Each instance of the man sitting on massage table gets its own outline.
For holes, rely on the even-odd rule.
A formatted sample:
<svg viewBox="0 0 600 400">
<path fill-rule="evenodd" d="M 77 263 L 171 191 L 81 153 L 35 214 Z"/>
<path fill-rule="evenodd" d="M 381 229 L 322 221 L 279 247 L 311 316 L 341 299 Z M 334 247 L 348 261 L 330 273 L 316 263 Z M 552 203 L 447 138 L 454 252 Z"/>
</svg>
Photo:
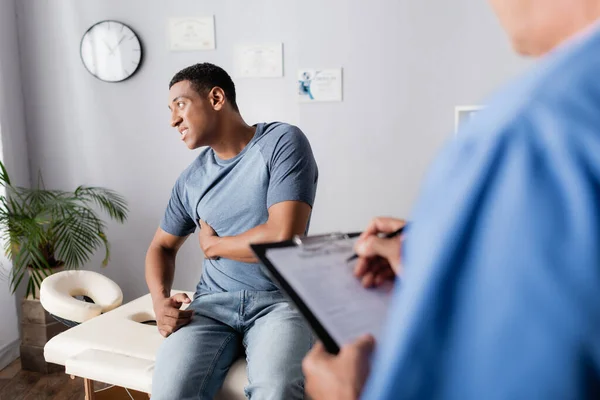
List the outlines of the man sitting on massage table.
<svg viewBox="0 0 600 400">
<path fill-rule="evenodd" d="M 151 293 L 159 331 L 166 338 L 157 355 L 152 388 L 152 400 L 212 399 L 222 384 L 230 365 L 240 356 L 243 347 L 247 355 L 249 384 L 245 393 L 253 399 L 304 399 L 304 380 L 301 368 L 302 359 L 312 346 L 311 330 L 260 268 L 249 247 L 250 243 L 291 239 L 294 234 L 306 234 L 316 191 L 318 171 L 309 142 L 299 128 L 283 123 L 262 123 L 252 126 L 246 124 L 239 112 L 233 82 L 224 69 L 205 63 L 191 66 L 177 73 L 170 82 L 169 105 L 172 126 L 179 131 L 181 140 L 192 150 L 208 145 L 176 181 L 165 214 L 148 250 L 146 260 L 146 279 Z M 200 246 L 205 256 L 201 277 L 192 300 L 182 293 L 170 297 L 177 251 L 198 226 Z M 179 310 L 183 303 L 191 303 L 185 311 Z"/>
</svg>

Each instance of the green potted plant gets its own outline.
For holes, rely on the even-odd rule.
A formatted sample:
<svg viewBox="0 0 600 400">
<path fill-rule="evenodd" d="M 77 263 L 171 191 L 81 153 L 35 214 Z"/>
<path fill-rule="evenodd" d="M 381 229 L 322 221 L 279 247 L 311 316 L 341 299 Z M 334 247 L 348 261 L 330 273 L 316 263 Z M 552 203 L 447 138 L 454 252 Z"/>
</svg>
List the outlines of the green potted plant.
<svg viewBox="0 0 600 400">
<path fill-rule="evenodd" d="M 23 369 L 50 373 L 50 369 L 43 359 L 43 345 L 54 335 L 65 329 L 45 312 L 39 303 L 39 288 L 43 279 L 53 273 L 63 269 L 77 269 L 84 265 L 97 250 L 104 248 L 103 266 L 107 265 L 110 255 L 110 249 L 106 234 L 106 226 L 96 210 L 103 211 L 112 219 L 122 223 L 126 220 L 128 211 L 125 199 L 114 191 L 100 187 L 80 186 L 73 191 L 46 190 L 41 180 L 36 188 L 26 188 L 12 185 L 4 165 L 0 161 L 0 239 L 4 246 L 5 254 L 11 262 L 7 273 L 2 273 L 8 281 L 13 294 L 21 282 L 27 282 L 25 297 L 22 302 L 21 330 L 22 334 L 21 351 L 21 363 Z"/>
<path fill-rule="evenodd" d="M 105 232 L 105 224 L 96 211 L 95 206 L 107 213 L 112 219 L 122 223 L 126 220 L 128 211 L 125 199 L 117 193 L 107 188 L 80 186 L 71 192 L 45 189 L 42 184 L 35 188 L 26 188 L 13 186 L 4 165 L 0 161 L 0 187 L 4 187 L 4 193 L 0 195 L 0 230 L 5 247 L 5 253 L 12 262 L 12 267 L 8 275 L 10 286 L 13 293 L 24 278 L 28 277 L 26 296 L 37 297 L 42 279 L 58 269 L 76 269 L 82 266 L 99 248 L 104 247 L 105 256 L 102 264 L 106 266 L 110 257 L 110 249 Z"/>
</svg>

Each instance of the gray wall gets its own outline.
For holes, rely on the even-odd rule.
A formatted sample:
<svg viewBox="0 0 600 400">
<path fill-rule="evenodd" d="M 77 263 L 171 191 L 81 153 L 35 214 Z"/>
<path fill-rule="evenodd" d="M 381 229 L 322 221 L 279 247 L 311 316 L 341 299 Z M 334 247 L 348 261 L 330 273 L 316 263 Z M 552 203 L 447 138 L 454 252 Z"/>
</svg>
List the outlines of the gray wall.
<svg viewBox="0 0 600 400">
<path fill-rule="evenodd" d="M 6 166 L 14 183 L 25 186 L 29 185 L 29 177 L 25 128 L 25 120 L 23 110 L 23 94 L 22 96 L 16 13 L 14 0 L 0 0 L 0 159 Z M 7 282 L 3 278 L 0 282 L 0 370 L 17 357 L 19 340 L 17 307 L 22 297 L 22 291 L 12 296 Z M 10 266 L 9 261 L 1 254 L 0 259 L 0 276 L 5 277 Z"/>
<path fill-rule="evenodd" d="M 456 0 L 452 2 L 424 0 L 323 1 L 229 0 L 220 2 L 182 0 L 175 2 L 139 0 L 65 0 L 58 2 L 35 0 L 18 0 L 18 10 L 31 176 L 42 170 L 47 186 L 70 189 L 80 184 L 104 185 L 123 193 L 131 203 L 131 217 L 125 226 L 110 225 L 109 236 L 113 252 L 112 263 L 102 272 L 122 285 L 127 300 L 146 292 L 143 271 L 145 251 L 161 217 L 173 183 L 179 173 L 194 157 L 178 139 L 178 133 L 168 127 L 167 83 L 176 70 L 196 62 L 209 61 L 233 71 L 233 46 L 238 43 L 284 42 L 284 75 L 282 79 L 236 80 L 240 108 L 247 121 L 281 120 L 300 125 L 311 141 L 322 174 L 312 222 L 312 232 L 361 229 L 374 214 L 408 215 L 426 168 L 443 142 L 451 138 L 454 105 L 477 103 L 497 85 L 525 68 L 525 62 L 514 57 L 499 27 L 484 1 Z M 116 19 L 129 24 L 141 36 L 146 56 L 140 72 L 130 80 L 116 84 L 100 82 L 86 72 L 79 57 L 80 37 L 91 24 L 103 19 Z M 208 52 L 172 53 L 167 51 L 165 26 L 167 17 L 215 14 L 217 50 Z M 340 67 L 344 67 L 344 102 L 298 105 L 295 96 L 295 77 L 298 67 Z M 201 257 L 195 237 L 186 243 L 178 260 L 176 288 L 192 289 L 200 273 Z M 98 271 L 99 255 L 87 267 Z"/>
</svg>

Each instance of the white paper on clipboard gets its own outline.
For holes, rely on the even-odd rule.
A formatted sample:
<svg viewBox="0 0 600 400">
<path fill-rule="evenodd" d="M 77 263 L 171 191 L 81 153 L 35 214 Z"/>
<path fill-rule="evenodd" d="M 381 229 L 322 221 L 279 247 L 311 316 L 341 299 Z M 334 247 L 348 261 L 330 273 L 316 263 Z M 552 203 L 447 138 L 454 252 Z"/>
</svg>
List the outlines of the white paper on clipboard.
<svg viewBox="0 0 600 400">
<path fill-rule="evenodd" d="M 351 342 L 364 334 L 371 334 L 378 340 L 380 335 L 391 299 L 393 287 L 393 282 L 388 282 L 383 287 L 368 289 L 362 287 L 359 280 L 352 274 L 356 261 L 347 263 L 347 259 L 353 254 L 353 248 L 356 238 L 346 239 L 337 240 L 302 246 L 269 249 L 266 254 L 277 270 L 309 308 L 335 341 L 341 346 Z"/>
</svg>

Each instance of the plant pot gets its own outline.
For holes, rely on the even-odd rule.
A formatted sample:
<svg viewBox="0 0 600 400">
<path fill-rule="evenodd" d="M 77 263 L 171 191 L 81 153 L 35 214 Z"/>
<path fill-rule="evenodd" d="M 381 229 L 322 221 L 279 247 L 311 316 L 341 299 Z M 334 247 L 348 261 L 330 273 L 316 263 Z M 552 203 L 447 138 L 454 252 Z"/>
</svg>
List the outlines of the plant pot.
<svg viewBox="0 0 600 400">
<path fill-rule="evenodd" d="M 30 296 L 22 300 L 21 309 L 21 342 L 20 351 L 21 365 L 23 370 L 45 373 L 46 374 L 60 371 L 64 369 L 59 365 L 47 363 L 44 358 L 43 349 L 48 340 L 69 328 L 57 321 L 43 308 L 39 300 L 39 291 L 36 287 L 35 298 Z M 51 269 L 53 273 L 59 272 L 65 269 L 63 265 Z M 33 272 L 28 268 L 30 276 Z"/>
<path fill-rule="evenodd" d="M 20 351 L 21 365 L 23 370 L 45 373 L 51 373 L 61 371 L 62 367 L 55 364 L 47 363 L 44 358 L 44 347 L 48 340 L 69 328 L 57 321 L 42 307 L 39 299 L 23 299 L 21 305 L 22 309 L 21 322 L 21 340 Z"/>
</svg>

